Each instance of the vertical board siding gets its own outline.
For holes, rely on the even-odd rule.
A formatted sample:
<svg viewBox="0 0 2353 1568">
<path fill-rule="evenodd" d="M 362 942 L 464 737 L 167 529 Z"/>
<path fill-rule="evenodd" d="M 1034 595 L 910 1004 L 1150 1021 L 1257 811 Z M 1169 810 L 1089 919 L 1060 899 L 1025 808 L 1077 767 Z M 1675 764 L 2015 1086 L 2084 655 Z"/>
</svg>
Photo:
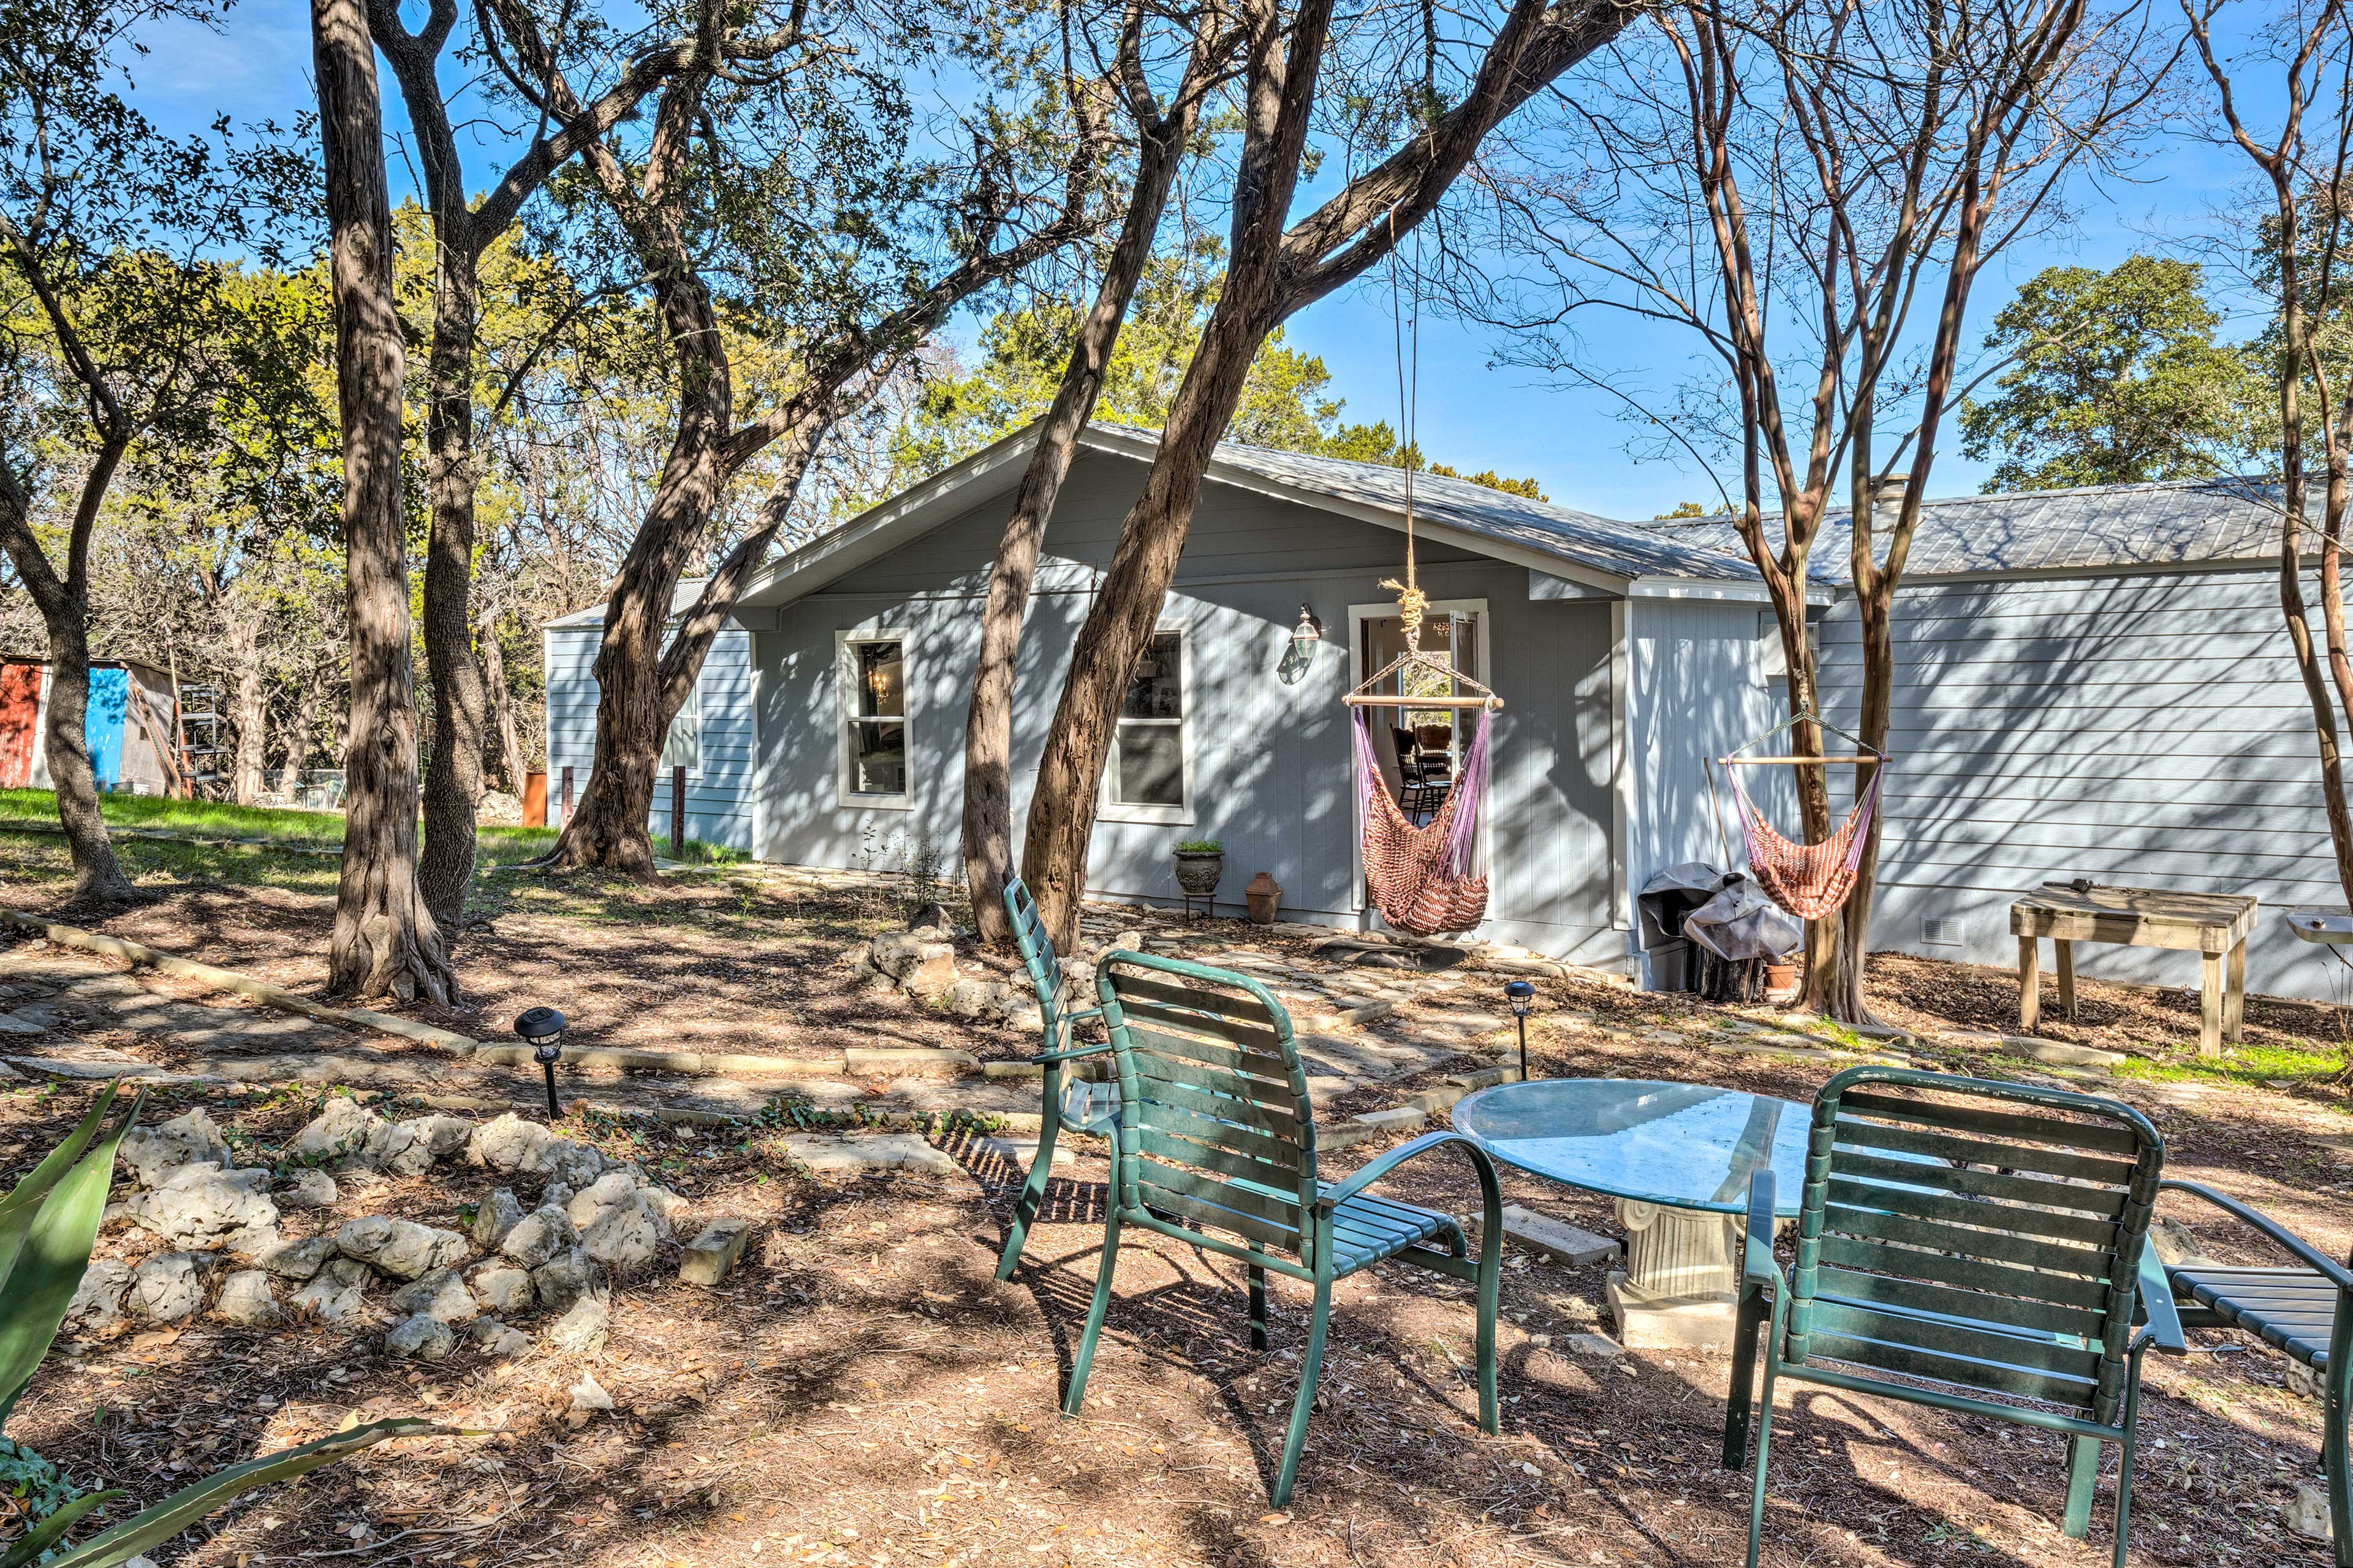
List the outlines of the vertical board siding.
<svg viewBox="0 0 2353 1568">
<path fill-rule="evenodd" d="M 1194 814 L 1187 824 L 1100 819 L 1092 842 L 1090 891 L 1113 898 L 1170 901 L 1176 894 L 1169 851 L 1179 838 L 1215 837 L 1227 850 L 1220 910 L 1240 913 L 1244 885 L 1262 868 L 1282 885 L 1285 917 L 1354 927 L 1368 921 L 1356 894 L 1356 817 L 1348 710 L 1350 606 L 1394 600 L 1378 584 L 1401 565 L 1402 540 L 1395 531 L 1215 485 L 1207 490 L 1161 622 L 1189 631 Z M 927 858 L 955 866 L 962 809 L 961 756 L 987 570 L 1004 521 L 1004 500 L 986 503 L 776 613 L 776 627 L 754 633 L 763 860 L 899 870 Z M 1442 550 L 1421 554 L 1422 585 L 1436 597 L 1488 600 L 1490 681 L 1508 698 L 1495 731 L 1488 936 L 1597 963 L 1619 958 L 1623 941 L 1611 927 L 1608 604 L 1530 603 L 1525 571 Z M 1090 454 L 1076 465 L 1051 527 L 1018 658 L 1012 762 L 1017 838 L 1077 631 L 1144 470 L 1127 460 Z M 837 634 L 884 628 L 907 630 L 912 810 L 843 804 L 838 794 Z M 1286 686 L 1275 677 L 1303 602 L 1316 610 L 1327 634 L 1303 679 Z"/>
<path fill-rule="evenodd" d="M 2280 917 L 2295 906 L 2343 910 L 2322 804 L 2309 707 L 2287 646 L 2273 574 L 2248 571 L 2144 574 L 1997 583 L 1916 584 L 1900 591 L 1894 631 L 1897 662 L 1881 870 L 1873 945 L 1979 963 L 2014 964 L 2008 904 L 2042 881 L 2074 879 L 2258 896 L 2265 909 L 2248 956 L 2250 989 L 2334 1000 L 2342 984 L 2326 953 L 2293 939 Z M 1858 709 L 1862 658 L 1852 600 L 1837 605 L 1821 623 L 1821 682 L 1834 718 L 1849 722 Z M 2089 972 L 2151 983 L 2195 984 L 2197 959 L 2183 955 L 2084 945 L 2077 961 Z M 1953 921 L 1959 942 L 1926 942 L 1923 921 Z"/>
<path fill-rule="evenodd" d="M 715 637 L 699 678 L 701 713 L 701 767 L 689 775 L 687 796 L 689 837 L 750 852 L 753 848 L 753 787 L 756 742 L 750 634 L 732 622 Z M 575 800 L 585 791 L 595 755 L 595 731 L 598 689 L 593 667 L 602 637 L 599 627 L 558 626 L 544 628 L 549 811 L 552 826 L 560 808 L 562 769 L 574 767 Z M 666 837 L 670 831 L 671 782 L 667 773 L 658 778 L 649 827 L 657 837 Z"/>
<path fill-rule="evenodd" d="M 1696 860 L 1724 869 L 1745 869 L 1742 831 L 1722 768 L 1716 769 L 1712 790 L 1708 763 L 1787 717 L 1785 687 L 1779 678 L 1760 678 L 1759 646 L 1777 637 L 1768 608 L 1755 602 L 1635 598 L 1625 611 L 1628 647 L 1627 739 L 1634 811 L 1629 826 L 1626 871 L 1630 901 L 1651 877 L 1668 867 Z M 1752 769 L 1743 784 L 1784 832 L 1799 837 L 1789 769 Z M 1833 806 L 1846 808 L 1850 777 L 1832 774 Z"/>
</svg>

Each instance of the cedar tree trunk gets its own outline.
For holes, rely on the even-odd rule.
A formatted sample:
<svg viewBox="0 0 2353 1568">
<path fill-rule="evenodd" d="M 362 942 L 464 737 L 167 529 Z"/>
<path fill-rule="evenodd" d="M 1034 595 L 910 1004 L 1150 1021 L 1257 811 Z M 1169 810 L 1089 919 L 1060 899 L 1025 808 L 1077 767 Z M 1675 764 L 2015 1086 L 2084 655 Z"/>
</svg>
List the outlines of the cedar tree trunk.
<svg viewBox="0 0 2353 1568">
<path fill-rule="evenodd" d="M 343 523 L 347 560 L 351 693 L 346 773 L 346 829 L 330 958 L 329 994 L 364 999 L 385 994 L 447 1004 L 454 989 L 442 938 L 417 883 L 417 737 L 401 478 L 403 344 L 394 303 L 390 216 L 374 50 L 360 0 L 312 0 L 311 9 L 337 334 L 337 382 L 343 445 Z"/>
</svg>

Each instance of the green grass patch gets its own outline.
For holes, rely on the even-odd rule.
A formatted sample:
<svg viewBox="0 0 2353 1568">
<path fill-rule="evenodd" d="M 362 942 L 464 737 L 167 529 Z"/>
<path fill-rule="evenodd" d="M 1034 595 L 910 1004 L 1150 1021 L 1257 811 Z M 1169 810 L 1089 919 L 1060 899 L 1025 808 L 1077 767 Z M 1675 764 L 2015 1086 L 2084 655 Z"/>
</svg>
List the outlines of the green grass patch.
<svg viewBox="0 0 2353 1568">
<path fill-rule="evenodd" d="M 657 855 L 682 865 L 731 865 L 750 863 L 751 856 L 745 851 L 690 837 L 684 840 L 682 848 L 677 840 L 663 837 L 654 840 Z"/>
<path fill-rule="evenodd" d="M 2299 1085 L 2331 1081 L 2347 1069 L 2347 1054 L 2344 1047 L 2300 1041 L 2288 1045 L 2242 1045 L 2220 1058 L 2204 1058 L 2181 1048 L 2164 1050 L 2157 1057 L 2132 1056 L 2109 1070 L 2114 1078 L 2165 1081 L 2201 1079 L 2262 1085 L 2278 1080 Z"/>
</svg>

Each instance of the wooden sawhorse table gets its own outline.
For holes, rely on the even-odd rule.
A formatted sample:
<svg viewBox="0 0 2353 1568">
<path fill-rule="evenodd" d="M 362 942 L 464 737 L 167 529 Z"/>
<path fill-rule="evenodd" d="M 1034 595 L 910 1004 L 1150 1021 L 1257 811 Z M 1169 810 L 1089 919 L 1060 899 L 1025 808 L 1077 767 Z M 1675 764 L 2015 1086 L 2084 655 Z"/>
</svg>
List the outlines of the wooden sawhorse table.
<svg viewBox="0 0 2353 1568">
<path fill-rule="evenodd" d="M 2010 925 L 2019 943 L 2021 1032 L 2033 1034 L 2039 1021 L 2039 939 L 2048 936 L 2054 942 L 2060 1005 L 2072 1019 L 2075 1015 L 2073 943 L 2079 941 L 2197 952 L 2203 954 L 2200 1049 L 2202 1056 L 2220 1056 L 2224 1040 L 2236 1045 L 2242 1030 L 2245 943 L 2255 924 L 2258 901 L 2253 896 L 2200 894 L 2075 881 L 2048 884 L 2011 904 Z"/>
</svg>

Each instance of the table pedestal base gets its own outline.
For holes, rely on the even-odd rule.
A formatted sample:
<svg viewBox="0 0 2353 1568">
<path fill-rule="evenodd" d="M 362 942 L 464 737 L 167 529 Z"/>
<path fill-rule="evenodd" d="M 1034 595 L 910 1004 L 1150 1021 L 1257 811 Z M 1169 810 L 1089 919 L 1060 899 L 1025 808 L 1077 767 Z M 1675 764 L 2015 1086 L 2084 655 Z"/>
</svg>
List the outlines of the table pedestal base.
<svg viewBox="0 0 2353 1568">
<path fill-rule="evenodd" d="M 1608 1276 L 1607 1296 L 1623 1343 L 1631 1348 L 1731 1350 L 1736 1316 L 1739 1256 L 1744 1225 L 1738 1216 L 1632 1200 L 1619 1200 L 1616 1214 L 1628 1233 L 1626 1270 Z"/>
</svg>

